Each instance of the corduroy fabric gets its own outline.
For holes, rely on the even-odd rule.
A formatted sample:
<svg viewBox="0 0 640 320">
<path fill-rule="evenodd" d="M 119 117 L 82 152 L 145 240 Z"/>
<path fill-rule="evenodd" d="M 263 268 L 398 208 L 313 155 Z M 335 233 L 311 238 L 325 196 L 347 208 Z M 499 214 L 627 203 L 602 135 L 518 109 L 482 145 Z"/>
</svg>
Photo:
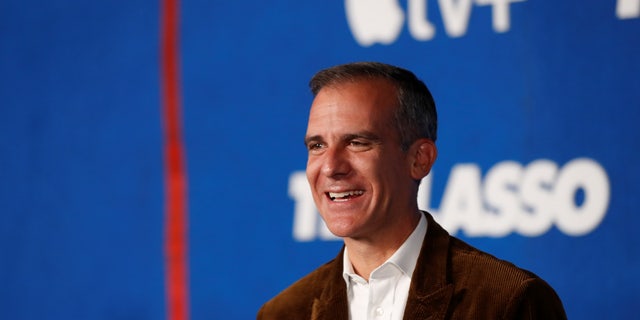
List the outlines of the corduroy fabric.
<svg viewBox="0 0 640 320">
<path fill-rule="evenodd" d="M 450 235 L 425 211 L 428 222 L 428 228 L 411 282 L 407 304 L 405 310 L 404 319 L 566 319 L 566 315 L 560 299 L 552 288 L 543 280 L 534 274 L 479 250 Z M 346 291 L 346 285 L 342 276 L 342 250 L 335 259 L 322 266 L 296 282 L 262 306 L 257 315 L 258 320 L 286 319 L 339 320 L 348 318 L 348 305 Z"/>
</svg>

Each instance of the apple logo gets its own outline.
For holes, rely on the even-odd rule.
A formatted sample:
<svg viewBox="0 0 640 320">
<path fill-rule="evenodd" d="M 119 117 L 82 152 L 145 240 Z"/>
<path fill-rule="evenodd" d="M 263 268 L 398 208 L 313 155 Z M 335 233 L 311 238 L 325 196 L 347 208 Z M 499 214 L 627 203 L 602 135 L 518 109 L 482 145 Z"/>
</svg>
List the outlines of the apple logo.
<svg viewBox="0 0 640 320">
<path fill-rule="evenodd" d="M 616 14 L 619 19 L 625 19 L 640 18 L 640 0 L 618 0 L 616 4 Z"/>
<path fill-rule="evenodd" d="M 404 12 L 396 0 L 345 0 L 345 9 L 348 23 L 355 39 L 361 46 L 366 47 L 370 46 L 376 43 L 386 44 L 390 44 L 394 42 L 400 34 L 404 21 Z"/>
</svg>

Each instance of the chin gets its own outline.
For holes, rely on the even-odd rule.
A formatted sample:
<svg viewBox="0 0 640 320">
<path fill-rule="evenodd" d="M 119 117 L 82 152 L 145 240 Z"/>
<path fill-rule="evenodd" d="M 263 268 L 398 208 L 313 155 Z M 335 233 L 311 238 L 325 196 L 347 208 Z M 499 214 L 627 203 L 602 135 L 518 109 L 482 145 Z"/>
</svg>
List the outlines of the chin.
<svg viewBox="0 0 640 320">
<path fill-rule="evenodd" d="M 367 222 L 364 218 L 362 209 L 358 208 L 354 210 L 353 208 L 346 210 L 333 210 L 326 208 L 321 211 L 321 215 L 330 232 L 338 237 L 351 237 L 356 234 L 363 226 L 363 222 Z"/>
<path fill-rule="evenodd" d="M 357 228 L 352 221 L 328 221 L 330 222 L 325 221 L 330 232 L 338 237 L 344 238 L 349 237 L 353 237 L 358 232 Z"/>
</svg>

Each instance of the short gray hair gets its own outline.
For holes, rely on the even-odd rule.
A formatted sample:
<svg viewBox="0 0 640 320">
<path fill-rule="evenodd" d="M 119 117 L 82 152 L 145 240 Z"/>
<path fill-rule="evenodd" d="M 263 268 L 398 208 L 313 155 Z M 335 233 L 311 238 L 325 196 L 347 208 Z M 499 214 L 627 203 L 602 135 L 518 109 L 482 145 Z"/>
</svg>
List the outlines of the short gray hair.
<svg viewBox="0 0 640 320">
<path fill-rule="evenodd" d="M 357 62 L 339 65 L 322 70 L 315 74 L 310 81 L 309 86 L 315 97 L 323 87 L 338 85 L 347 82 L 353 82 L 364 79 L 380 78 L 389 80 L 395 87 L 399 106 L 396 110 L 394 116 L 394 124 L 400 136 L 401 147 L 406 151 L 417 139 L 426 138 L 435 142 L 437 138 L 437 114 L 434 100 L 427 86 L 410 71 L 399 67 L 377 62 Z"/>
</svg>

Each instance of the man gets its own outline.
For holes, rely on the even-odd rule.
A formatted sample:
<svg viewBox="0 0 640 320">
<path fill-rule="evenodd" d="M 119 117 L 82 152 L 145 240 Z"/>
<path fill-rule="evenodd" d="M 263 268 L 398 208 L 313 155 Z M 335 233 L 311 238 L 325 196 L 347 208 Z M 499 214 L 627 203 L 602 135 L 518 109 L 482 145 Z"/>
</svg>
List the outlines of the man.
<svg viewBox="0 0 640 320">
<path fill-rule="evenodd" d="M 382 63 L 353 63 L 322 70 L 312 78 L 310 86 L 315 98 L 311 107 L 305 141 L 308 151 L 307 175 L 317 208 L 331 232 L 344 239 L 345 246 L 336 258 L 299 280 L 263 306 L 258 313 L 259 319 L 566 319 L 561 301 L 549 285 L 533 274 L 478 250 L 451 236 L 427 213 L 418 210 L 417 193 L 420 180 L 428 174 L 437 156 L 436 141 L 437 118 L 434 101 L 427 87 L 409 71 Z"/>
</svg>

